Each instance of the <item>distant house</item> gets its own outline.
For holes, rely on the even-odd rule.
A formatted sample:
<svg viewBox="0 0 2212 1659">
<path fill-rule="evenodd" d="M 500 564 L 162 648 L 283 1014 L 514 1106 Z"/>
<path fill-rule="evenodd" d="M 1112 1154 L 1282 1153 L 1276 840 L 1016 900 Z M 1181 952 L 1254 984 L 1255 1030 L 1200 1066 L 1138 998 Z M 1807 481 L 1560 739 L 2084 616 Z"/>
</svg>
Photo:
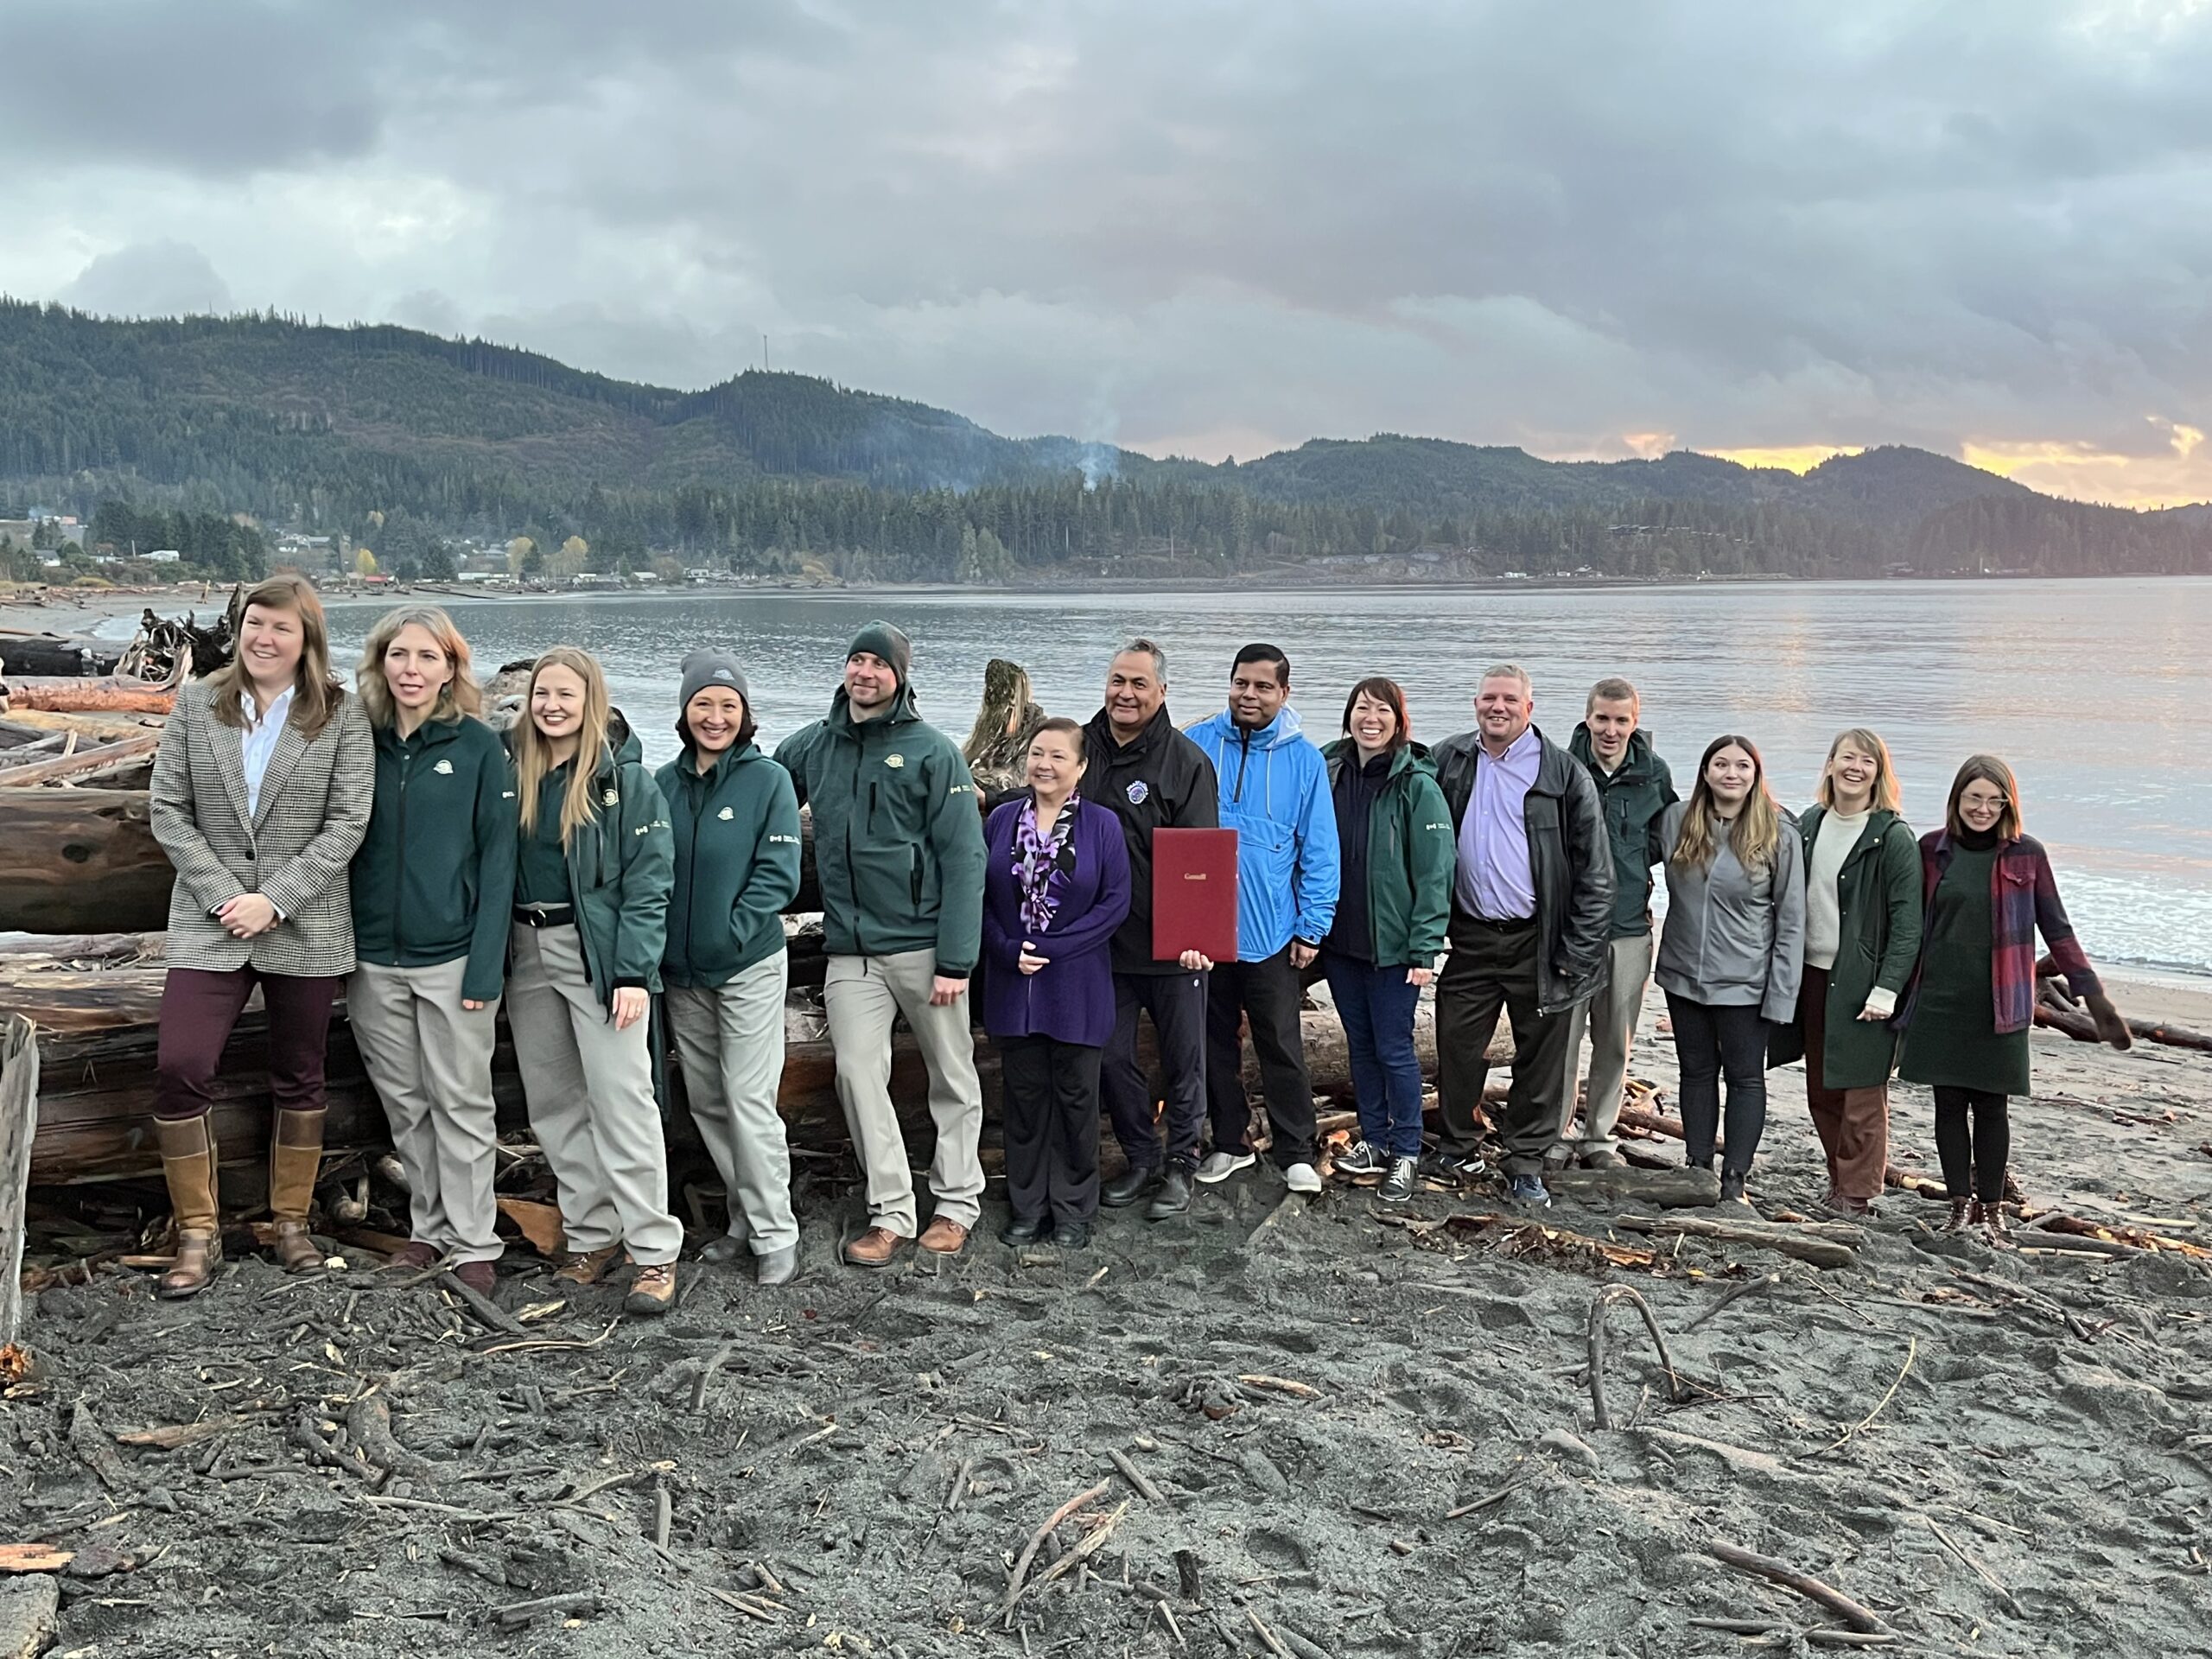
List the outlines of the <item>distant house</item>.
<svg viewBox="0 0 2212 1659">
<path fill-rule="evenodd" d="M 149 562 L 168 563 L 180 563 L 181 555 L 178 550 L 169 549 L 151 550 L 145 556 Z"/>
</svg>

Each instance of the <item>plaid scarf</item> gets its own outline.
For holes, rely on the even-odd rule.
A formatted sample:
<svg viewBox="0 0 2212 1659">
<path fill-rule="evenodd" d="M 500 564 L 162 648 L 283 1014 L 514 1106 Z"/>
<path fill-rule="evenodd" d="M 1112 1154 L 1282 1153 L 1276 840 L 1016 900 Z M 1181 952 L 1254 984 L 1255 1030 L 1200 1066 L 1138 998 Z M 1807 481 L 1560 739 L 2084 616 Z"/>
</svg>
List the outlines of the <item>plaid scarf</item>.
<svg viewBox="0 0 2212 1659">
<path fill-rule="evenodd" d="M 1072 795 L 1061 809 L 1050 837 L 1039 833 L 1034 799 L 1024 803 L 1015 828 L 1014 873 L 1021 888 L 1020 914 L 1025 928 L 1038 934 L 1047 931 L 1071 882 L 1065 856 L 1080 798 Z"/>
</svg>

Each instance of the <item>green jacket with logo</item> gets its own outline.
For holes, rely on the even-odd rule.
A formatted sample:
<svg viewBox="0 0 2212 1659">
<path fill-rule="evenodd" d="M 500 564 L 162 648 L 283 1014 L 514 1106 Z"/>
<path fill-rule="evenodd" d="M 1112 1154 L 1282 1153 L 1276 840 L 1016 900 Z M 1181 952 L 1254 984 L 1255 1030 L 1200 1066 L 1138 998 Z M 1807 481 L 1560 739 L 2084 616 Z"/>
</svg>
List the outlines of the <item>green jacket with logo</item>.
<svg viewBox="0 0 2212 1659">
<path fill-rule="evenodd" d="M 781 915 L 799 890 L 802 830 L 791 776 L 750 741 L 724 755 L 702 776 L 691 748 L 659 770 L 655 781 L 667 804 L 672 832 L 674 883 L 662 961 L 664 980 L 671 986 L 715 988 L 786 946 Z"/>
<path fill-rule="evenodd" d="M 791 773 L 799 801 L 812 809 L 814 855 L 824 905 L 825 948 L 832 955 L 884 956 L 931 950 L 939 975 L 967 978 L 980 956 L 985 849 L 976 791 L 968 766 L 952 741 L 920 720 L 909 688 L 902 683 L 889 712 L 858 723 L 850 718 L 847 692 L 836 691 L 830 715 L 779 743 L 772 758 Z"/>
<path fill-rule="evenodd" d="M 664 800 L 641 760 L 641 745 L 617 710 L 594 768 L 595 817 L 571 835 L 564 855 L 579 938 L 588 982 L 611 1009 L 613 990 L 624 988 L 661 988 L 660 968 L 672 879 L 672 838 Z"/>
<path fill-rule="evenodd" d="M 1426 747 L 1410 742 L 1398 749 L 1370 809 L 1366 855 L 1367 905 L 1375 965 L 1433 968 L 1446 948 L 1456 858 L 1456 839 L 1450 812 Z M 1344 765 L 1357 762 L 1356 746 L 1348 736 L 1328 744 L 1322 751 L 1332 790 Z"/>
<path fill-rule="evenodd" d="M 1899 1032 L 1891 1021 L 1862 1021 L 1857 1017 L 1877 985 L 1902 996 L 1920 957 L 1923 930 L 1922 861 L 1918 843 L 1908 823 L 1895 811 L 1879 808 L 1872 814 L 1846 858 L 1838 876 L 1839 937 L 1837 955 L 1828 974 L 1821 1081 L 1832 1090 L 1883 1087 L 1895 1065 Z M 1802 991 L 1796 1018 L 1770 1033 L 1768 1065 L 1777 1067 L 1802 1058 L 1806 1052 Z M 1826 808 L 1815 804 L 1799 820 L 1803 868 L 1808 872 Z"/>
<path fill-rule="evenodd" d="M 1640 728 L 1631 734 L 1622 765 L 1609 775 L 1598 765 L 1586 724 L 1579 724 L 1570 741 L 1569 753 L 1586 766 L 1598 791 L 1612 852 L 1615 877 L 1615 899 L 1611 938 L 1621 938 L 1647 936 L 1651 931 L 1652 868 L 1663 861 L 1667 849 L 1660 845 L 1660 825 L 1667 808 L 1678 800 L 1667 763 L 1654 750 L 1649 734 Z"/>
<path fill-rule="evenodd" d="M 517 855 L 517 806 L 512 766 L 498 734 L 478 719 L 429 720 L 404 739 L 392 726 L 375 728 L 375 785 L 369 829 L 349 870 L 351 901 L 358 960 L 381 966 L 425 967 L 467 957 L 461 995 L 487 1002 L 501 995 Z"/>
</svg>

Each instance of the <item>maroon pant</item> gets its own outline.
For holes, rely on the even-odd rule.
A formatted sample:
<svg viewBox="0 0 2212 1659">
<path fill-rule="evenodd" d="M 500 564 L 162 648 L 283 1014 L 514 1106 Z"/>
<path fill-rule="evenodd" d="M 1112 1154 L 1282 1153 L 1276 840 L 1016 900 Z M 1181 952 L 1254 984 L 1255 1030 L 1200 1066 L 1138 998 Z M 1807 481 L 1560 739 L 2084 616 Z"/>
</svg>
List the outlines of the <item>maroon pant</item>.
<svg viewBox="0 0 2212 1659">
<path fill-rule="evenodd" d="M 1831 1188 L 1843 1196 L 1870 1202 L 1883 1193 L 1887 1166 L 1888 1086 L 1837 1089 L 1827 1086 L 1823 1065 L 1829 972 L 1809 965 L 1804 969 L 1800 1003 L 1802 1011 L 1808 1109 L 1826 1153 Z"/>
<path fill-rule="evenodd" d="M 268 1065 L 273 1103 L 278 1110 L 312 1111 L 323 1109 L 327 1027 L 342 976 L 300 976 L 263 973 L 250 966 L 226 971 L 171 968 L 166 976 L 159 1014 L 156 1116 L 167 1120 L 202 1116 L 213 1103 L 210 1090 L 229 1038 L 254 986 L 261 986 L 268 1016 Z"/>
</svg>

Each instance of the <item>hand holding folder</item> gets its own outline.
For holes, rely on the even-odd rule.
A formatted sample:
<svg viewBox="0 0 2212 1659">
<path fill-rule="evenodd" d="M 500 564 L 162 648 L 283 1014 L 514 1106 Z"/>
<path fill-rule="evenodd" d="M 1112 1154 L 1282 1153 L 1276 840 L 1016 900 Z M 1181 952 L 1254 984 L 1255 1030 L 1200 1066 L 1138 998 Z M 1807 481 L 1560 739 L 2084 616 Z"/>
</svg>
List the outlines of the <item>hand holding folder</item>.
<svg viewBox="0 0 2212 1659">
<path fill-rule="evenodd" d="M 1238 866 L 1236 830 L 1163 828 L 1154 831 L 1153 842 L 1153 954 L 1157 961 L 1182 961 L 1193 951 L 1215 963 L 1237 961 Z"/>
</svg>

